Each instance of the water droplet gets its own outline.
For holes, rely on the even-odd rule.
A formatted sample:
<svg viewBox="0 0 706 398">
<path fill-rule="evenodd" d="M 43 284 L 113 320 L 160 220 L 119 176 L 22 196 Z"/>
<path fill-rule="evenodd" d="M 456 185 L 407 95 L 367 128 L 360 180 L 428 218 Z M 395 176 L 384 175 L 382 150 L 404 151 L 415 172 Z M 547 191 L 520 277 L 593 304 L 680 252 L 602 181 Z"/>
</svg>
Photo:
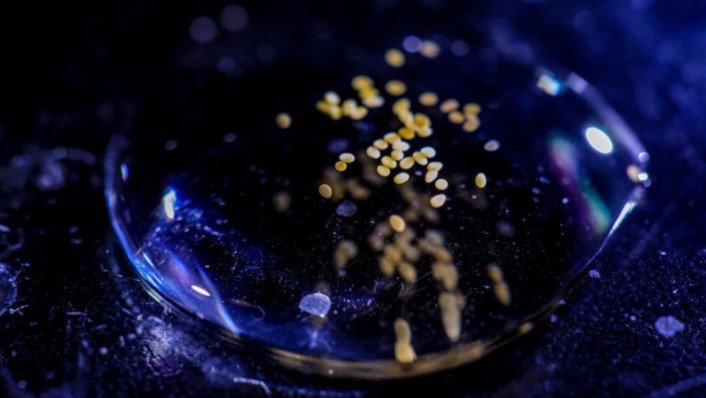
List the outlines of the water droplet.
<svg viewBox="0 0 706 398">
<path fill-rule="evenodd" d="M 299 308 L 303 311 L 309 314 L 320 317 L 326 317 L 327 314 L 331 306 L 331 302 L 328 296 L 317 292 L 318 293 L 308 294 L 302 298 L 299 304 Z"/>
<path fill-rule="evenodd" d="M 522 60 L 506 60 L 501 52 L 483 55 L 470 50 L 483 47 L 471 42 L 455 45 L 454 57 L 431 57 L 415 47 L 429 39 L 411 37 L 395 42 L 407 51 L 404 67 L 386 68 L 383 58 L 356 67 L 370 78 L 335 72 L 329 80 L 318 68 L 293 70 L 284 64 L 226 81 L 221 76 L 173 99 L 167 92 L 156 107 L 143 110 L 140 120 L 148 122 L 127 139 L 115 138 L 109 150 L 106 191 L 116 231 L 134 268 L 157 295 L 223 333 L 272 348 L 272 358 L 305 358 L 309 361 L 334 360 L 321 367 L 338 376 L 385 378 L 427 373 L 478 359 L 510 334 L 521 334 L 560 302 L 561 295 L 636 204 L 648 181 L 629 177 L 625 170 L 631 165 L 643 172 L 646 155 L 630 131 L 587 87 L 576 75 L 546 71 Z M 387 95 L 382 86 L 389 80 L 404 81 L 411 100 L 407 104 Z M 453 98 L 458 114 L 451 119 L 438 108 Z M 439 103 L 419 104 L 419 94 L 434 91 Z M 277 127 L 276 116 L 285 111 L 292 119 L 287 129 Z M 679 323 L 658 321 L 656 329 L 676 333 Z M 409 325 L 409 333 L 396 334 L 394 326 L 399 318 Z M 165 153 L 164 142 L 179 142 L 179 149 Z M 473 121 L 472 129 L 456 122 L 461 118 Z M 120 178 L 122 164 L 133 177 Z M 403 170 L 408 177 L 393 181 Z"/>
</svg>

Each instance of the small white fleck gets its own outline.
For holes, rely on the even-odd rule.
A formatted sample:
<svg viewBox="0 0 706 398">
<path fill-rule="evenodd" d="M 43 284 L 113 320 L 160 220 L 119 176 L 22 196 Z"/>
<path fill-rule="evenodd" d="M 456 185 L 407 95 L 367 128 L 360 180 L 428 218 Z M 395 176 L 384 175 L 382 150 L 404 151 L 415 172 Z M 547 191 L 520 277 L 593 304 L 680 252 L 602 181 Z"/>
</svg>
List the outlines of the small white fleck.
<svg viewBox="0 0 706 398">
<path fill-rule="evenodd" d="M 600 272 L 594 269 L 593 269 L 589 271 L 589 275 L 591 278 L 598 279 L 601 277 Z"/>
</svg>

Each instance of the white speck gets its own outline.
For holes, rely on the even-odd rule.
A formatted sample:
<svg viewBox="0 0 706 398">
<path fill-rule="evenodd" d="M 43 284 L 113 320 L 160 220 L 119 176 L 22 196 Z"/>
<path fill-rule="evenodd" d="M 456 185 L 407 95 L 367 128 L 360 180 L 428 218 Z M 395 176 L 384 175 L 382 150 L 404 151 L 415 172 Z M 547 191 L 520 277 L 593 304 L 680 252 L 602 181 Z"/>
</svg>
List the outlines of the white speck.
<svg viewBox="0 0 706 398">
<path fill-rule="evenodd" d="M 201 16 L 194 19 L 191 24 L 189 28 L 189 33 L 192 39 L 193 40 L 198 43 L 207 43 L 211 41 L 215 38 L 217 32 L 215 22 L 210 18 L 205 16 Z"/>
<path fill-rule="evenodd" d="M 585 135 L 588 142 L 593 149 L 602 154 L 610 154 L 613 150 L 613 144 L 609 136 L 605 132 L 598 128 L 594 127 L 590 127 L 585 130 Z"/>
<path fill-rule="evenodd" d="M 570 202 L 569 198 L 565 197 L 562 199 L 562 203 L 565 205 L 569 203 Z"/>
<path fill-rule="evenodd" d="M 601 276 L 599 271 L 593 269 L 589 271 L 589 277 L 596 279 L 600 279 Z"/>
<path fill-rule="evenodd" d="M 484 144 L 484 149 L 489 152 L 493 152 L 498 150 L 500 147 L 500 143 L 496 140 L 490 140 Z"/>
<path fill-rule="evenodd" d="M 220 21 L 223 28 L 229 31 L 234 32 L 244 29 L 248 24 L 249 19 L 247 11 L 245 8 L 237 4 L 230 4 L 232 5 L 225 6 L 222 11 Z"/>
<path fill-rule="evenodd" d="M 99 350 L 99 353 L 102 355 L 107 355 L 108 351 L 109 350 L 105 347 L 101 347 Z"/>
<path fill-rule="evenodd" d="M 631 321 L 635 321 L 636 319 L 637 318 L 633 315 L 632 314 L 629 318 Z"/>
<path fill-rule="evenodd" d="M 331 303 L 330 298 L 326 295 L 319 292 L 307 295 L 302 298 L 299 304 L 299 308 L 303 311 L 315 316 L 325 317 L 331 307 Z"/>
<path fill-rule="evenodd" d="M 684 324 L 676 318 L 672 316 L 664 316 L 657 319 L 655 323 L 655 328 L 659 334 L 667 338 L 672 338 L 675 334 L 684 330 Z"/>
</svg>

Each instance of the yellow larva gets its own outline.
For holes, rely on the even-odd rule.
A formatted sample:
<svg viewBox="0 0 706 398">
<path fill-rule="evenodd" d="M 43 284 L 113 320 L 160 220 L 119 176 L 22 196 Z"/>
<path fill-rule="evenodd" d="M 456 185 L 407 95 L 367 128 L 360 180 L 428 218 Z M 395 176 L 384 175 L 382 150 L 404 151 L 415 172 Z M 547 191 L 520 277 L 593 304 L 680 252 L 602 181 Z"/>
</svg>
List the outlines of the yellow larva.
<svg viewBox="0 0 706 398">
<path fill-rule="evenodd" d="M 392 144 L 392 148 L 395 150 L 404 151 L 406 151 L 410 149 L 410 144 L 403 140 L 398 140 L 400 141 L 397 141 Z"/>
<path fill-rule="evenodd" d="M 475 177 L 475 185 L 479 188 L 484 188 L 487 184 L 487 178 L 485 174 L 483 173 L 478 173 Z"/>
<path fill-rule="evenodd" d="M 434 148 L 428 146 L 420 149 L 420 152 L 426 156 L 428 158 L 432 158 L 436 156 L 436 152 Z"/>
<path fill-rule="evenodd" d="M 371 146 L 367 148 L 366 153 L 369 157 L 374 159 L 378 159 L 381 155 L 380 151 L 376 148 L 372 146 Z"/>
<path fill-rule="evenodd" d="M 441 207 L 445 204 L 446 200 L 447 199 L 445 194 L 438 194 L 434 196 L 430 199 L 430 203 L 432 207 L 436 208 L 440 208 Z"/>
<path fill-rule="evenodd" d="M 403 66 L 405 62 L 405 56 L 400 50 L 396 49 L 388 49 L 385 54 L 385 60 L 387 64 L 395 68 L 399 68 Z"/>
<path fill-rule="evenodd" d="M 432 171 L 428 171 L 425 175 L 424 179 L 426 183 L 431 183 L 435 181 L 438 176 L 438 172 L 433 170 Z"/>
<path fill-rule="evenodd" d="M 366 107 L 371 108 L 376 108 L 380 107 L 385 104 L 384 103 L 384 98 L 380 96 L 373 96 L 369 97 L 363 98 L 362 102 Z"/>
<path fill-rule="evenodd" d="M 397 184 L 403 184 L 409 180 L 409 178 L 410 178 L 408 173 L 403 172 L 398 174 L 394 177 L 394 182 Z"/>
<path fill-rule="evenodd" d="M 487 272 L 489 277 L 492 281 L 497 283 L 498 282 L 502 280 L 503 280 L 503 274 L 501 269 L 495 264 L 490 264 L 487 268 Z"/>
<path fill-rule="evenodd" d="M 406 170 L 409 169 L 414 166 L 415 162 L 415 159 L 412 157 L 406 157 L 401 160 L 399 164 L 401 168 Z"/>
<path fill-rule="evenodd" d="M 337 161 L 334 166 L 337 171 L 342 172 L 346 170 L 347 168 L 348 167 L 346 162 L 341 161 Z"/>
<path fill-rule="evenodd" d="M 355 161 L 355 156 L 352 154 L 347 152 L 339 155 L 339 160 L 344 162 L 347 163 L 351 163 Z"/>
<path fill-rule="evenodd" d="M 390 216 L 389 220 L 391 228 L 395 231 L 397 232 L 401 232 L 405 230 L 406 226 L 406 224 L 403 218 L 398 215 L 394 215 Z"/>
<path fill-rule="evenodd" d="M 388 156 L 385 156 L 381 158 L 381 164 L 386 167 L 390 169 L 393 169 L 397 167 L 397 163 L 392 157 Z"/>
<path fill-rule="evenodd" d="M 469 132 L 473 132 L 477 130 L 480 126 L 480 121 L 476 115 L 469 115 L 464 123 L 462 127 L 464 131 Z"/>
<path fill-rule="evenodd" d="M 413 362 L 416 358 L 416 354 L 413 348 L 410 343 L 401 343 L 399 342 L 395 344 L 395 357 L 398 362 L 403 363 L 409 363 Z"/>
<path fill-rule="evenodd" d="M 440 110 L 444 113 L 448 113 L 454 111 L 458 109 L 459 105 L 458 101 L 454 99 L 447 99 L 440 104 Z"/>
<path fill-rule="evenodd" d="M 414 120 L 415 124 L 419 127 L 427 127 L 431 125 L 431 121 L 429 117 L 427 115 L 420 113 L 418 113 L 414 115 Z"/>
<path fill-rule="evenodd" d="M 417 126 L 416 134 L 420 136 L 420 137 L 425 138 L 431 136 L 433 133 L 431 126 Z"/>
<path fill-rule="evenodd" d="M 502 281 L 496 283 L 494 287 L 494 291 L 497 299 L 502 305 L 506 306 L 510 305 L 511 301 L 511 296 L 509 288 L 506 282 Z"/>
<path fill-rule="evenodd" d="M 390 152 L 390 157 L 396 161 L 399 161 L 403 159 L 404 157 L 404 152 L 403 152 L 399 150 L 394 150 Z"/>
<path fill-rule="evenodd" d="M 371 87 L 373 84 L 373 82 L 371 78 L 367 76 L 363 75 L 359 75 L 359 76 L 354 77 L 351 82 L 351 85 L 353 89 L 357 90 L 361 90 L 365 88 Z"/>
<path fill-rule="evenodd" d="M 402 259 L 402 254 L 398 248 L 392 245 L 389 244 L 384 246 L 383 252 L 386 258 L 396 264 L 400 262 Z"/>
<path fill-rule="evenodd" d="M 398 273 L 403 280 L 408 283 L 415 283 L 417 279 L 417 272 L 414 266 L 407 262 L 402 262 L 398 267 Z"/>
<path fill-rule="evenodd" d="M 388 177 L 390 174 L 390 169 L 387 167 L 383 165 L 379 165 L 378 167 L 377 165 L 377 172 L 380 176 L 384 177 Z"/>
<path fill-rule="evenodd" d="M 397 341 L 403 343 L 411 343 L 411 331 L 409 326 L 407 322 L 401 318 L 395 319 L 394 329 Z"/>
<path fill-rule="evenodd" d="M 380 268 L 382 273 L 387 277 L 392 277 L 394 273 L 395 269 L 395 265 L 393 261 L 392 261 L 386 257 L 380 257 L 378 261 L 378 264 Z"/>
<path fill-rule="evenodd" d="M 427 166 L 427 170 L 432 171 L 438 171 L 442 169 L 443 167 L 443 163 L 436 161 L 434 162 L 430 162 Z"/>
<path fill-rule="evenodd" d="M 405 84 L 401 81 L 397 80 L 391 80 L 385 85 L 385 89 L 387 93 L 393 96 L 399 96 L 404 95 L 407 89 Z"/>
<path fill-rule="evenodd" d="M 458 124 L 462 124 L 465 120 L 464 116 L 461 112 L 457 111 L 453 111 L 448 114 L 448 118 L 451 123 Z"/>
<path fill-rule="evenodd" d="M 419 103 L 425 106 L 433 106 L 437 104 L 438 102 L 438 97 L 435 93 L 431 92 L 425 92 L 420 95 L 418 99 Z"/>
<path fill-rule="evenodd" d="M 290 208 L 291 204 L 291 196 L 288 192 L 284 191 L 280 191 L 273 196 L 273 205 L 276 211 L 280 213 L 286 212 Z"/>
<path fill-rule="evenodd" d="M 428 164 L 428 161 L 426 157 L 422 152 L 414 152 L 412 156 L 414 160 L 414 161 L 423 166 L 424 166 Z"/>
<path fill-rule="evenodd" d="M 344 101 L 343 102 L 341 106 L 343 115 L 348 117 L 357 112 L 357 105 L 355 101 L 351 99 L 348 99 Z"/>
<path fill-rule="evenodd" d="M 275 119 L 276 123 L 280 128 L 285 129 L 289 128 L 291 125 L 291 118 L 289 114 L 283 112 L 278 114 Z"/>
<path fill-rule="evenodd" d="M 393 132 L 391 132 L 384 135 L 383 139 L 390 144 L 393 144 L 401 140 L 401 137 L 397 134 Z"/>
<path fill-rule="evenodd" d="M 343 269 L 348 265 L 349 261 L 357 256 L 358 252 L 357 247 L 355 243 L 349 240 L 342 240 L 337 244 L 334 254 L 334 265 L 337 270 Z"/>
<path fill-rule="evenodd" d="M 479 104 L 475 103 L 469 103 L 464 105 L 463 110 L 465 114 L 476 115 L 480 113 L 481 112 L 481 108 Z"/>
<path fill-rule="evenodd" d="M 394 103 L 392 107 L 392 110 L 395 115 L 398 115 L 404 111 L 408 111 L 410 108 L 410 101 L 406 98 L 401 98 Z"/>
<path fill-rule="evenodd" d="M 338 105 L 341 101 L 340 97 L 337 93 L 332 91 L 329 91 L 324 94 L 324 100 L 330 104 Z"/>
<path fill-rule="evenodd" d="M 328 199 L 332 197 L 333 193 L 333 191 L 330 185 L 326 184 L 321 184 L 318 190 L 321 196 Z"/>
<path fill-rule="evenodd" d="M 415 134 L 414 130 L 407 127 L 403 127 L 398 130 L 398 135 L 402 138 L 406 140 L 410 140 L 414 138 Z"/>
<path fill-rule="evenodd" d="M 446 190 L 448 187 L 448 182 L 446 179 L 440 178 L 435 181 L 435 185 L 436 189 L 441 190 Z"/>
<path fill-rule="evenodd" d="M 373 146 L 380 150 L 384 150 L 388 148 L 389 144 L 385 141 L 381 139 L 378 139 L 373 142 Z"/>
</svg>

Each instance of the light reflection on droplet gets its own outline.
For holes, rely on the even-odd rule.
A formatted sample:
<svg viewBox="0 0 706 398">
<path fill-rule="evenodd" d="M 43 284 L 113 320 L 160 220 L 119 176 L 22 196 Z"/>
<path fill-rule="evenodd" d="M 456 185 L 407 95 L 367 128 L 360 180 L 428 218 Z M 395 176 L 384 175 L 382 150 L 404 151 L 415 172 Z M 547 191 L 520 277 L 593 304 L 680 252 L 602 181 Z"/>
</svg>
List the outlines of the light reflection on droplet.
<svg viewBox="0 0 706 398">
<path fill-rule="evenodd" d="M 207 297 L 210 297 L 211 295 L 208 291 L 201 287 L 196 285 L 191 285 L 191 289 L 200 294 Z"/>
<path fill-rule="evenodd" d="M 613 150 L 613 145 L 612 141 L 608 135 L 602 130 L 596 127 L 590 127 L 586 129 L 585 134 L 586 139 L 593 149 L 602 154 L 610 154 Z"/>
<path fill-rule="evenodd" d="M 162 201 L 164 210 L 164 214 L 168 220 L 173 221 L 175 217 L 175 205 L 177 200 L 176 193 L 173 189 L 167 192 L 164 196 Z"/>
</svg>

